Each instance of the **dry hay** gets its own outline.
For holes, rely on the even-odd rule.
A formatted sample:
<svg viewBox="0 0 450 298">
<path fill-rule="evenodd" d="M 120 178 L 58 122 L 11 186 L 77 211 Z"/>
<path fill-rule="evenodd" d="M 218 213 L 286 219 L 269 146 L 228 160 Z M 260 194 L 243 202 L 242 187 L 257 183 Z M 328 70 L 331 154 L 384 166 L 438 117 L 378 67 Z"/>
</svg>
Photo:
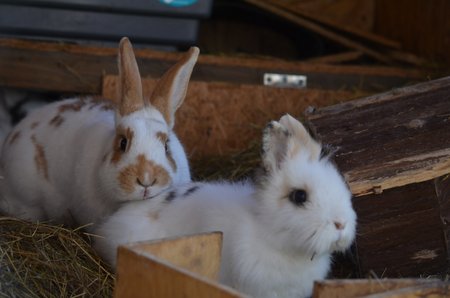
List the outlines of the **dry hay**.
<svg viewBox="0 0 450 298">
<path fill-rule="evenodd" d="M 234 181 L 243 179 L 246 177 L 250 176 L 260 163 L 260 157 L 259 153 L 260 144 L 254 143 L 247 148 L 241 151 L 225 156 L 211 156 L 197 157 L 191 160 L 191 170 L 193 175 L 193 179 L 199 181 L 224 180 L 230 180 Z"/>
<path fill-rule="evenodd" d="M 89 243 L 89 237 L 78 230 L 73 230 L 42 223 L 35 224 L 11 218 L 0 217 L 0 297 L 112 297 L 114 278 L 107 267 L 94 252 Z"/>
</svg>

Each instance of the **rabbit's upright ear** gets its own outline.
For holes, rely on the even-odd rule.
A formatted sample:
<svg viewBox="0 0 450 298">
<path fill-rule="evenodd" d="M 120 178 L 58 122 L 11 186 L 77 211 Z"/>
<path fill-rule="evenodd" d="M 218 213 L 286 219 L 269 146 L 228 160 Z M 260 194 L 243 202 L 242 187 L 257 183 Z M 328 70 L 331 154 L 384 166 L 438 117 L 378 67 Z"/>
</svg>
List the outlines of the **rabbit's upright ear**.
<svg viewBox="0 0 450 298">
<path fill-rule="evenodd" d="M 292 136 L 287 153 L 287 156 L 291 158 L 295 155 L 301 152 L 307 154 L 311 160 L 319 160 L 322 148 L 321 144 L 314 139 L 309 133 L 306 129 L 301 122 L 296 119 L 288 114 L 286 114 L 280 118 L 280 124 L 282 124 Z"/>
<path fill-rule="evenodd" d="M 261 150 L 262 156 L 262 162 L 265 170 L 270 173 L 273 173 L 280 169 L 281 164 L 285 159 L 287 155 L 288 145 L 290 137 L 291 137 L 288 131 L 283 125 L 276 121 L 271 121 L 266 127 L 263 132 L 262 146 Z"/>
<path fill-rule="evenodd" d="M 167 71 L 158 82 L 150 98 L 150 103 L 160 111 L 171 129 L 174 125 L 174 116 L 176 111 L 183 102 L 187 91 L 188 85 L 193 68 L 197 60 L 199 53 L 199 49 L 196 47 L 191 47 L 181 60 Z"/>
<path fill-rule="evenodd" d="M 119 83 L 120 93 L 119 114 L 123 116 L 127 115 L 143 108 L 144 106 L 141 78 L 131 43 L 128 38 L 125 37 L 121 39 L 119 46 L 118 64 L 119 70 Z"/>
</svg>

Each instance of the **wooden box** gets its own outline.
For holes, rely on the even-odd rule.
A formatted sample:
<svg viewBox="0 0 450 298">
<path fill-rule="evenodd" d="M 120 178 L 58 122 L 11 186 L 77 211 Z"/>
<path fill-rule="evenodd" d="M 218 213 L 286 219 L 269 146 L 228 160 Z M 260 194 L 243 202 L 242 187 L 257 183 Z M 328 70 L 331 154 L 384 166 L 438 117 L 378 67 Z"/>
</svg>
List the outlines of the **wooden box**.
<svg viewBox="0 0 450 298">
<path fill-rule="evenodd" d="M 207 233 L 170 239 L 158 240 L 129 244 L 119 248 L 116 283 L 114 297 L 118 298 L 157 297 L 183 297 L 208 298 L 217 297 L 226 298 L 247 296 L 217 282 L 217 276 L 219 268 L 222 238 L 220 233 Z M 359 279 L 357 280 L 326 280 L 316 282 L 314 286 L 313 298 L 325 298 L 378 297 L 382 298 L 419 297 L 447 297 L 450 292 L 450 284 L 436 279 Z"/>
</svg>

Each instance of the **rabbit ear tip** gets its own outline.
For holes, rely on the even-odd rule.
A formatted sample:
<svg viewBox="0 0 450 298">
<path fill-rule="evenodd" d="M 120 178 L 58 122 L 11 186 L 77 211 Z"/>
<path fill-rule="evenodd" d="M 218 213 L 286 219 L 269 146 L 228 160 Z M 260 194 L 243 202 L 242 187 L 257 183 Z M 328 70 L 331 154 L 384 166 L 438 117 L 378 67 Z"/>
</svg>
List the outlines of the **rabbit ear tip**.
<svg viewBox="0 0 450 298">
<path fill-rule="evenodd" d="M 130 41 L 128 37 L 122 37 L 120 41 L 120 45 L 122 45 L 126 43 L 130 43 Z"/>
</svg>

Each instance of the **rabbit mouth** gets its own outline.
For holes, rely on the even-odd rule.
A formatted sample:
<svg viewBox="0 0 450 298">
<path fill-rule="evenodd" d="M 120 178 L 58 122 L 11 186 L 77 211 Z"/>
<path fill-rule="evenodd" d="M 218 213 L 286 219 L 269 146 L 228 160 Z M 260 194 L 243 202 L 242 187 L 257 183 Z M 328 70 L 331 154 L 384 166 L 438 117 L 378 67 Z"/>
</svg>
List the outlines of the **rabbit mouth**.
<svg viewBox="0 0 450 298">
<path fill-rule="evenodd" d="M 146 189 L 144 191 L 142 195 L 141 200 L 148 200 L 153 199 L 161 195 L 166 189 L 166 187 L 155 192 L 152 192 L 152 190 Z"/>
</svg>

